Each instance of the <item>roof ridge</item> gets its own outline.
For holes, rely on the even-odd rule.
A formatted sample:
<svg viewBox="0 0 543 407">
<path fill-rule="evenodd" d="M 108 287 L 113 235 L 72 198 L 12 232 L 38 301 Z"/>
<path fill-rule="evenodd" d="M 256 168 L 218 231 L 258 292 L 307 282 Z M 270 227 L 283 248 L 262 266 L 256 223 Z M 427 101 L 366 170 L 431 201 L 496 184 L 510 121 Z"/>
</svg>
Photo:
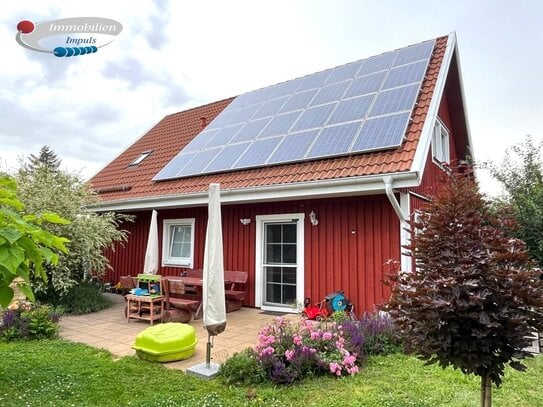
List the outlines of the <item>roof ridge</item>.
<svg viewBox="0 0 543 407">
<path fill-rule="evenodd" d="M 225 102 L 231 99 L 234 100 L 238 95 L 234 95 L 236 96 L 232 96 L 218 100 L 210 102 L 205 104 L 192 107 L 185 110 L 180 110 L 180 111 L 168 114 L 166 116 L 165 115 L 161 121 L 168 117 L 183 113 L 190 113 L 191 111 L 203 109 L 210 106 L 214 105 L 218 103 Z"/>
</svg>

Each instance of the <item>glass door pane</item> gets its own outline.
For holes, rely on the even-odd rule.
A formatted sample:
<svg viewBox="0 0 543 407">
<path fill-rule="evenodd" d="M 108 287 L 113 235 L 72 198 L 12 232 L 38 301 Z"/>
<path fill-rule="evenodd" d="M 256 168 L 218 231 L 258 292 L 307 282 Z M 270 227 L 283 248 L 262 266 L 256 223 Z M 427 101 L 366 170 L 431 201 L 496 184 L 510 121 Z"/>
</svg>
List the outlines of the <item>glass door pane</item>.
<svg viewBox="0 0 543 407">
<path fill-rule="evenodd" d="M 264 291 L 264 304 L 269 305 L 283 305 L 291 307 L 296 304 L 297 264 L 297 222 L 271 222 L 269 223 L 264 223 L 264 259 L 263 263 L 265 290 Z"/>
</svg>

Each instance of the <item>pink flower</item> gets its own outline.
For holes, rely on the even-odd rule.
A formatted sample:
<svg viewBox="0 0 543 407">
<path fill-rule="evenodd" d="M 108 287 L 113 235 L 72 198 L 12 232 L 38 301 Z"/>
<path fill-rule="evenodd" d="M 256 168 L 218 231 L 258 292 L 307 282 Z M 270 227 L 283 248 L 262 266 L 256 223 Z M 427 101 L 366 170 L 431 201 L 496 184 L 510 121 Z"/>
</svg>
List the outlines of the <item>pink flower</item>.
<svg viewBox="0 0 543 407">
<path fill-rule="evenodd" d="M 350 366 L 354 365 L 355 361 L 356 361 L 356 357 L 351 355 L 346 355 L 343 360 L 342 363 L 344 366 Z"/>
<path fill-rule="evenodd" d="M 293 343 L 298 346 L 301 346 L 302 344 L 302 336 L 295 334 L 293 337 Z"/>
<path fill-rule="evenodd" d="M 274 353 L 274 349 L 271 347 L 265 347 L 260 353 L 260 357 L 264 357 L 264 356 L 273 354 Z"/>
<path fill-rule="evenodd" d="M 324 332 L 322 335 L 322 339 L 324 340 L 328 340 L 332 339 L 333 336 L 331 332 Z"/>
<path fill-rule="evenodd" d="M 316 340 L 320 339 L 320 332 L 318 331 L 315 331 L 311 332 L 311 338 L 312 340 Z"/>
<path fill-rule="evenodd" d="M 330 372 L 333 374 L 334 374 L 339 370 L 341 376 L 341 367 L 338 363 L 334 362 L 331 362 L 329 365 Z"/>
<path fill-rule="evenodd" d="M 293 350 L 289 350 L 285 351 L 285 356 L 287 360 L 288 361 L 292 361 L 293 357 L 294 359 L 295 351 Z"/>
</svg>

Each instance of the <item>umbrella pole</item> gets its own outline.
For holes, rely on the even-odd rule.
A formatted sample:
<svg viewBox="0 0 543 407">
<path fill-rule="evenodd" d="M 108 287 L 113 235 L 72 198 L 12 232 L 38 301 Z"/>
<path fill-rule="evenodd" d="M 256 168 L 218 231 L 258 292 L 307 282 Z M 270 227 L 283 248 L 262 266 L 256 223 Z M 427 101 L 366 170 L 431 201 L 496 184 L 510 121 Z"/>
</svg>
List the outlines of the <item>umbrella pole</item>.
<svg viewBox="0 0 543 407">
<path fill-rule="evenodd" d="M 206 353 L 206 368 L 209 369 L 210 367 L 210 363 L 211 355 L 210 357 L 211 351 L 211 346 L 212 348 L 211 339 L 211 335 L 208 331 L 208 339 Z"/>
</svg>

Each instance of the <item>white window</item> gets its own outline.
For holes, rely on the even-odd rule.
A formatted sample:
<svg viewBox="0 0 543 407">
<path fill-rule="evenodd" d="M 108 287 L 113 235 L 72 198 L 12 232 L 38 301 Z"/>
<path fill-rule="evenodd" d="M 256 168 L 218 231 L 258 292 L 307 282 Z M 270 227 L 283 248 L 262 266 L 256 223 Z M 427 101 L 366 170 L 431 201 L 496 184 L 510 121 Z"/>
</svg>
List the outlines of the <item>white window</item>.
<svg viewBox="0 0 543 407">
<path fill-rule="evenodd" d="M 436 123 L 434 129 L 432 141 L 432 146 L 433 158 L 436 162 L 444 164 L 450 164 L 449 136 L 449 132 L 440 120 L 436 120 Z"/>
<path fill-rule="evenodd" d="M 152 152 L 153 151 L 148 151 L 141 153 L 136 159 L 129 164 L 129 166 L 136 166 L 138 165 L 149 156 Z"/>
<path fill-rule="evenodd" d="M 194 236 L 195 218 L 187 219 L 168 219 L 163 221 L 163 247 L 162 266 L 168 266 L 193 267 L 194 243 Z"/>
</svg>

